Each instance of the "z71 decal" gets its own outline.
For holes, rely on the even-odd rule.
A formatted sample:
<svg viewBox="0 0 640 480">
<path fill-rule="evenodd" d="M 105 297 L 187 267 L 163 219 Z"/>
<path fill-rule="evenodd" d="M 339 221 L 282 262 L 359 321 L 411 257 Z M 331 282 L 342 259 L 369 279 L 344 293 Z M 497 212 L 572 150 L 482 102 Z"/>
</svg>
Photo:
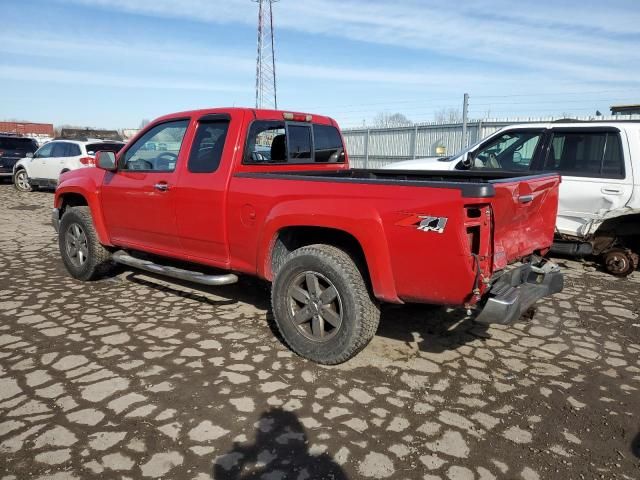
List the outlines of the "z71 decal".
<svg viewBox="0 0 640 480">
<path fill-rule="evenodd" d="M 447 217 L 438 217 L 423 215 L 412 215 L 396 223 L 396 225 L 403 226 L 413 226 L 422 231 L 427 232 L 435 232 L 440 234 L 443 233 L 447 223 Z"/>
</svg>

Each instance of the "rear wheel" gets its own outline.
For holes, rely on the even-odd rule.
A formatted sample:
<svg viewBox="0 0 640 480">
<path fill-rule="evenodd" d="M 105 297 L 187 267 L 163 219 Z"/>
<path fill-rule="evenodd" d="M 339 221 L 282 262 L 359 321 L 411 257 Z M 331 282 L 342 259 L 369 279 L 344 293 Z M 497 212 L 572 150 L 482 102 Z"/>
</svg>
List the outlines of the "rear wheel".
<svg viewBox="0 0 640 480">
<path fill-rule="evenodd" d="M 624 248 L 616 247 L 609 250 L 603 254 L 603 262 L 607 271 L 613 275 L 620 277 L 625 277 L 631 274 L 638 266 L 638 255 L 629 250 Z"/>
<path fill-rule="evenodd" d="M 81 280 L 92 280 L 100 277 L 107 273 L 111 266 L 111 253 L 101 245 L 94 228 L 89 207 L 85 206 L 67 208 L 62 218 L 59 230 L 59 246 L 63 262 L 69 273 L 75 278 Z"/>
<path fill-rule="evenodd" d="M 33 190 L 29 182 L 28 176 L 26 171 L 23 167 L 15 172 L 13 180 L 14 185 L 17 190 L 23 192 L 29 192 Z"/>
<path fill-rule="evenodd" d="M 370 293 L 363 276 L 350 256 L 344 251 L 332 246 L 318 244 L 300 248 L 287 256 L 272 285 L 272 304 L 276 324 L 286 344 L 295 352 L 301 356 L 322 364 L 338 364 L 350 359 L 366 346 L 375 334 L 379 321 L 380 311 Z"/>
</svg>

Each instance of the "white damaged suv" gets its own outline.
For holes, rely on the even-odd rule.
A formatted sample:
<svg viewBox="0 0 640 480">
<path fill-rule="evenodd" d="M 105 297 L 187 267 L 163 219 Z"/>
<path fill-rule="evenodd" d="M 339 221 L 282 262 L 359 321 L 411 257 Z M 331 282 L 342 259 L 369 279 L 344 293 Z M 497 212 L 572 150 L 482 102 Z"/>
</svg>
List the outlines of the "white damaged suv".
<svg viewBox="0 0 640 480">
<path fill-rule="evenodd" d="M 29 154 L 14 164 L 13 171 L 13 177 L 15 188 L 20 191 L 26 192 L 31 191 L 34 187 L 55 188 L 62 173 L 80 168 L 95 166 L 95 154 L 99 151 L 105 150 L 117 152 L 124 146 L 123 142 L 114 141 L 92 140 L 83 141 L 62 139 L 57 139 L 43 145 L 33 154 Z"/>
<path fill-rule="evenodd" d="M 522 124 L 505 127 L 456 155 L 448 158 L 427 158 L 398 162 L 385 166 L 386 169 L 421 170 L 496 170 L 522 171 L 524 176 L 536 172 L 558 171 L 562 176 L 553 252 L 580 256 L 592 254 L 599 256 L 607 271 L 618 276 L 627 276 L 637 268 L 640 250 L 640 121 L 563 122 Z"/>
</svg>

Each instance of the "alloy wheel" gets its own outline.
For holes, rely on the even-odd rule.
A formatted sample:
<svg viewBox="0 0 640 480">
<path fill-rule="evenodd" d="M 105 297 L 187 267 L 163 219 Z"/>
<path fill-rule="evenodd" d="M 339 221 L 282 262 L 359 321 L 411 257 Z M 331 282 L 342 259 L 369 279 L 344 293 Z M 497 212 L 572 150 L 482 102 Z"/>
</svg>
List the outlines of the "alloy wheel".
<svg viewBox="0 0 640 480">
<path fill-rule="evenodd" d="M 27 174 L 25 170 L 20 170 L 16 175 L 16 183 L 19 189 L 25 191 L 29 190 L 30 186 L 28 180 Z"/>
<path fill-rule="evenodd" d="M 343 321 L 343 311 L 342 300 L 336 287 L 328 278 L 318 272 L 306 271 L 296 276 L 288 289 L 288 298 L 293 322 L 298 331 L 307 338 L 314 341 L 323 342 L 328 341 L 338 333 Z"/>
<path fill-rule="evenodd" d="M 82 226 L 76 223 L 72 223 L 69 227 L 66 233 L 65 240 L 66 252 L 72 264 L 77 267 L 83 266 L 86 262 L 88 258 L 88 241 L 87 236 Z"/>
</svg>

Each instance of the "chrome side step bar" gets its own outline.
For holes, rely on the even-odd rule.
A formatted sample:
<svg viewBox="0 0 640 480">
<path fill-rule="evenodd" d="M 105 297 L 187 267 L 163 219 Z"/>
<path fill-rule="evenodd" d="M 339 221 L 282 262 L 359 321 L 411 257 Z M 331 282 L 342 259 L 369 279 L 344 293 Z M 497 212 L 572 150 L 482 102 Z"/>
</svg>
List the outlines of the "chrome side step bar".
<svg viewBox="0 0 640 480">
<path fill-rule="evenodd" d="M 114 262 L 169 277 L 205 285 L 214 286 L 232 284 L 237 282 L 238 278 L 235 274 L 209 275 L 199 272 L 182 269 L 174 267 L 161 265 L 148 260 L 139 259 L 132 256 L 123 251 L 118 251 L 113 254 L 112 259 Z"/>
</svg>

